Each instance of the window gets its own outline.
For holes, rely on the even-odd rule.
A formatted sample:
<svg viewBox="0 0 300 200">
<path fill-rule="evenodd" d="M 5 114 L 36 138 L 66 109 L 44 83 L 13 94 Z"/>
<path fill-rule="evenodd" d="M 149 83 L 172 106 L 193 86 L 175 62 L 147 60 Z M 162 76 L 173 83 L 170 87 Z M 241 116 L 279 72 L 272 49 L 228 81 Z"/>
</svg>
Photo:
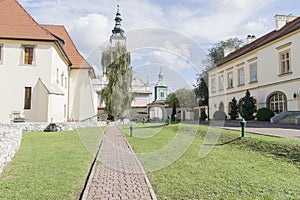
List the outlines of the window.
<svg viewBox="0 0 300 200">
<path fill-rule="evenodd" d="M 33 63 L 34 54 L 33 56 L 34 53 L 34 47 L 32 46 L 24 46 L 24 64 L 27 65 L 32 65 Z"/>
<path fill-rule="evenodd" d="M 252 82 L 256 82 L 257 80 L 257 64 L 251 64 L 250 67 L 250 81 Z"/>
<path fill-rule="evenodd" d="M 219 78 L 219 90 L 223 90 L 224 88 L 224 75 L 220 75 Z"/>
<path fill-rule="evenodd" d="M 219 111 L 223 111 L 224 113 L 224 103 L 222 102 L 220 102 L 219 107 Z"/>
<path fill-rule="evenodd" d="M 281 74 L 283 74 L 291 72 L 290 61 L 290 51 L 288 50 L 283 52 L 282 51 L 279 55 L 280 59 L 280 70 Z"/>
<path fill-rule="evenodd" d="M 161 98 L 164 98 L 164 92 L 161 92 Z"/>
<path fill-rule="evenodd" d="M 62 73 L 61 76 L 61 86 L 64 86 L 64 73 Z"/>
<path fill-rule="evenodd" d="M 65 77 L 65 88 L 67 88 L 67 85 L 68 81 L 67 77 Z"/>
<path fill-rule="evenodd" d="M 56 82 L 59 83 L 59 69 L 57 67 L 56 78 Z"/>
<path fill-rule="evenodd" d="M 229 73 L 228 74 L 228 88 L 233 88 L 233 73 L 231 72 Z"/>
<path fill-rule="evenodd" d="M 2 54 L 3 48 L 2 44 L 0 44 L 0 64 L 2 62 L 2 58 L 3 58 Z"/>
<path fill-rule="evenodd" d="M 238 70 L 238 81 L 239 85 L 244 85 L 245 84 L 244 75 L 244 68 L 242 68 Z"/>
<path fill-rule="evenodd" d="M 274 92 L 276 93 L 271 94 L 268 99 L 268 107 L 276 113 L 282 113 L 280 112 L 286 111 L 287 102 L 285 94 L 281 92 Z"/>
<path fill-rule="evenodd" d="M 31 109 L 31 87 L 25 87 L 25 92 L 24 105 L 24 109 Z"/>
<path fill-rule="evenodd" d="M 216 81 L 215 77 L 211 79 L 211 90 L 212 92 L 216 92 Z"/>
<path fill-rule="evenodd" d="M 65 104 L 64 106 L 64 118 L 68 117 L 67 116 L 67 108 Z"/>
<path fill-rule="evenodd" d="M 232 108 L 231 110 L 232 104 L 232 102 L 229 102 L 228 105 L 228 113 L 232 113 L 231 112 Z"/>
</svg>

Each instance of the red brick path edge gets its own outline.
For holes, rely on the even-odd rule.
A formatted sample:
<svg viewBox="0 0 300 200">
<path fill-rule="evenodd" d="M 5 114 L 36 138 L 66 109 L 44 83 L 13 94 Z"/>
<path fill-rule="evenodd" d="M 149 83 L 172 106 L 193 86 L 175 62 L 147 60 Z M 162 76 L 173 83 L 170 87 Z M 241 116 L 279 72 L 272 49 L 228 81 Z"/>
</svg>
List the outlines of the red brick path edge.
<svg viewBox="0 0 300 200">
<path fill-rule="evenodd" d="M 155 200 L 157 199 L 147 176 L 141 164 L 132 149 L 126 138 L 122 134 L 119 128 L 115 126 L 109 126 L 103 136 L 102 142 L 99 153 L 97 158 L 97 162 L 94 166 L 82 197 L 85 200 L 125 200 Z"/>
</svg>

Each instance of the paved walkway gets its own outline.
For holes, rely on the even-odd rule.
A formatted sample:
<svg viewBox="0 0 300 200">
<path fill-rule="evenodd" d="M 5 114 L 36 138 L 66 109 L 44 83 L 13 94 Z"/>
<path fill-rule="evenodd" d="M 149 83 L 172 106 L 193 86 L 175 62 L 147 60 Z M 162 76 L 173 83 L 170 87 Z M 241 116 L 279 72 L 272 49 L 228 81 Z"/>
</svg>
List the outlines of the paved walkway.
<svg viewBox="0 0 300 200">
<path fill-rule="evenodd" d="M 98 158 L 99 162 L 94 169 L 88 190 L 87 199 L 116 200 L 130 199 L 131 200 L 147 200 L 156 199 L 155 195 L 152 191 L 151 186 L 137 158 L 133 152 L 125 137 L 121 133 L 118 127 L 114 126 L 108 126 L 106 132 L 103 137 L 103 141 Z"/>
<path fill-rule="evenodd" d="M 272 124 L 268 122 L 259 122 L 251 121 L 246 123 L 246 132 L 273 136 L 293 139 L 300 140 L 300 125 L 296 125 L 276 124 Z M 236 130 L 242 130 L 238 121 L 226 121 L 226 122 L 222 128 Z"/>
</svg>

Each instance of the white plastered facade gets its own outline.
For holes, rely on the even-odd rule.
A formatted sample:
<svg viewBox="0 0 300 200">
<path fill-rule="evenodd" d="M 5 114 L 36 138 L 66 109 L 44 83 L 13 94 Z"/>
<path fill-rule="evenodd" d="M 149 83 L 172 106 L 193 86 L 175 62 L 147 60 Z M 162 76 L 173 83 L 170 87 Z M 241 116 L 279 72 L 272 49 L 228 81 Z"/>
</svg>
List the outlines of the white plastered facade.
<svg viewBox="0 0 300 200">
<path fill-rule="evenodd" d="M 29 121 L 42 122 L 60 122 L 67 121 L 68 87 L 64 81 L 69 79 L 69 65 L 67 60 L 54 42 L 25 41 L 19 40 L 0 40 L 1 50 L 0 73 L 0 90 L 2 91 L 0 109 L 0 122 L 8 123 L 17 117 L 22 117 Z M 24 65 L 24 45 L 32 45 L 34 48 L 34 56 L 32 65 Z M 24 109 L 25 93 L 25 87 L 31 87 L 31 105 L 30 109 Z M 61 81 L 63 75 L 63 84 Z"/>
</svg>

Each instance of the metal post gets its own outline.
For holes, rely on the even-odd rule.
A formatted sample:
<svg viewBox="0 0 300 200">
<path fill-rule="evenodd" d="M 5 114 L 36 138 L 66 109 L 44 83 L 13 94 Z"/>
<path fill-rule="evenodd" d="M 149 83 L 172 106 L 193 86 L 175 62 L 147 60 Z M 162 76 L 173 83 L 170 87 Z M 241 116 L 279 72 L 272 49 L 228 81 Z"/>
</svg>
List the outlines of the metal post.
<svg viewBox="0 0 300 200">
<path fill-rule="evenodd" d="M 241 126 L 241 135 L 242 133 L 241 137 L 245 137 L 245 131 L 246 121 L 243 117 L 243 120 L 242 118 L 240 122 Z"/>
<path fill-rule="evenodd" d="M 169 114 L 168 117 L 168 125 L 170 125 L 171 118 Z"/>
<path fill-rule="evenodd" d="M 132 137 L 133 133 L 133 128 L 134 128 L 132 124 L 130 126 L 130 137 Z"/>
</svg>

